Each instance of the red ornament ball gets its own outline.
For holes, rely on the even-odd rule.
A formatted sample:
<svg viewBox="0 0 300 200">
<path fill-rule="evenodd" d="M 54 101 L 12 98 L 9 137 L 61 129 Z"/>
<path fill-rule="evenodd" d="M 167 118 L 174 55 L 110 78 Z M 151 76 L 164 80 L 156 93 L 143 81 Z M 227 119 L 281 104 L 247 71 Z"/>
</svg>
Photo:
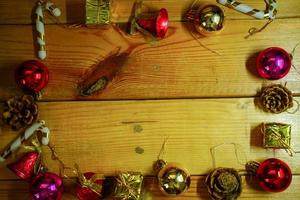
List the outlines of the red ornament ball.
<svg viewBox="0 0 300 200">
<path fill-rule="evenodd" d="M 291 67 L 292 61 L 291 56 L 284 49 L 277 47 L 271 47 L 262 51 L 257 58 L 256 63 L 256 68 L 260 76 L 266 79 L 275 80 L 281 79 L 282 78 L 287 75 Z"/>
<path fill-rule="evenodd" d="M 90 189 L 79 184 L 78 185 L 76 189 L 77 198 L 80 200 L 97 200 L 101 199 L 101 196 L 96 193 Z M 88 173 L 84 173 L 85 178 L 88 180 L 89 180 L 96 174 L 92 172 L 86 172 Z M 94 182 L 99 185 L 103 185 L 104 181 L 104 179 L 98 179 Z"/>
<path fill-rule="evenodd" d="M 63 183 L 61 177 L 53 173 L 47 172 L 45 173 L 39 173 L 33 180 L 30 185 L 30 189 L 31 197 L 32 200 L 61 200 L 63 191 Z"/>
<path fill-rule="evenodd" d="M 292 180 L 292 175 L 291 171 L 289 167 L 286 163 L 279 159 L 273 158 L 265 160 L 261 163 L 260 164 L 257 170 L 256 175 L 257 176 L 259 185 L 266 191 L 271 192 L 281 192 L 288 188 Z"/>
<path fill-rule="evenodd" d="M 34 60 L 28 60 L 30 61 L 26 61 L 19 66 L 15 72 L 15 79 L 17 84 L 23 89 L 27 91 L 36 93 L 40 92 L 43 88 L 45 88 L 48 83 L 49 77 L 49 72 L 47 67 L 42 63 L 38 61 Z"/>
</svg>

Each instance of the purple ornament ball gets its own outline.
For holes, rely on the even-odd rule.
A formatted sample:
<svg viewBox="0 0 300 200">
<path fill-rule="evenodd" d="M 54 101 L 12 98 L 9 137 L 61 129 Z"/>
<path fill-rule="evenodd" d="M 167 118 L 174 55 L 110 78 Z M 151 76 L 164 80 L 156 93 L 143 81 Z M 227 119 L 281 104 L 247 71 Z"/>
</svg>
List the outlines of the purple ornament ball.
<svg viewBox="0 0 300 200">
<path fill-rule="evenodd" d="M 39 173 L 33 180 L 30 185 L 30 189 L 31 197 L 32 200 L 61 200 L 63 191 L 63 183 L 61 177 L 53 173 L 47 172 L 45 173 Z"/>
<path fill-rule="evenodd" d="M 277 47 L 270 47 L 260 52 L 260 53 L 257 58 L 256 63 L 256 68 L 260 76 L 266 79 L 273 80 L 277 80 L 282 78 L 287 75 L 291 67 L 292 62 L 291 60 L 291 56 L 284 49 Z"/>
</svg>

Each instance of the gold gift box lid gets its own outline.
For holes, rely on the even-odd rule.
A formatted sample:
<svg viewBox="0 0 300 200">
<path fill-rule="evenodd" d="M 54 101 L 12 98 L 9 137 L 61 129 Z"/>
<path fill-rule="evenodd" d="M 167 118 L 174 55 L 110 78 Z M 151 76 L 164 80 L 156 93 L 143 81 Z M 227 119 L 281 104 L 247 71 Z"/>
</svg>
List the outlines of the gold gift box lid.
<svg viewBox="0 0 300 200">
<path fill-rule="evenodd" d="M 85 11 L 85 24 L 88 25 L 108 25 L 110 22 L 110 0 L 86 0 Z"/>
</svg>

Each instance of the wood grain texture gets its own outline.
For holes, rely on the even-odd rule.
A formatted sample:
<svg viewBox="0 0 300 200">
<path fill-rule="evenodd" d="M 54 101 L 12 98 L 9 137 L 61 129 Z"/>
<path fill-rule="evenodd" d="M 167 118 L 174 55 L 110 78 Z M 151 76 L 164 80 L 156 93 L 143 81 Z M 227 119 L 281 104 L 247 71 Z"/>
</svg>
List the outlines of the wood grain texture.
<svg viewBox="0 0 300 200">
<path fill-rule="evenodd" d="M 31 24 L 32 22 L 31 16 L 36 0 L 17 0 L 13 1 L 9 0 L 2 0 L 0 4 L 0 24 Z M 169 15 L 171 21 L 181 21 L 183 16 L 190 7 L 193 0 L 144 0 L 144 11 L 154 11 L 164 7 L 164 8 L 168 9 Z M 59 23 L 84 23 L 85 13 L 85 0 L 55 0 L 54 3 L 62 10 L 62 14 L 59 18 Z M 132 10 L 134 0 L 111 0 L 112 4 L 111 15 L 111 21 L 114 23 L 123 22 L 127 22 L 130 17 Z M 299 13 L 300 11 L 300 6 L 298 2 L 294 0 L 287 0 L 283 1 L 279 1 L 279 11 L 276 18 L 291 18 L 300 17 Z M 255 20 L 255 19 L 243 14 L 241 14 L 231 9 L 224 7 L 227 19 L 240 19 Z M 264 1 L 254 0 L 244 2 L 258 9 L 264 9 L 265 5 Z M 49 15 L 45 13 L 45 22 L 48 24 L 52 24 L 57 22 Z M 199 0 L 199 4 L 207 2 L 212 3 L 216 3 L 216 0 Z"/>
<path fill-rule="evenodd" d="M 112 23 L 117 24 L 110 27 L 90 28 L 69 28 L 67 25 L 84 22 L 84 0 L 53 0 L 63 12 L 58 21 L 46 14 L 46 45 L 48 57 L 44 62 L 50 69 L 50 81 L 39 104 L 40 118 L 45 120 L 51 131 L 51 142 L 55 145 L 57 153 L 67 166 L 71 167 L 77 162 L 83 171 L 91 171 L 103 173 L 107 176 L 113 176 L 119 171 L 139 171 L 146 175 L 145 183 L 146 195 L 145 200 L 168 200 L 158 189 L 156 180 L 153 176 L 152 165 L 156 159 L 164 139 L 168 138 L 164 159 L 170 162 L 178 162 L 185 166 L 193 176 L 190 190 L 182 196 L 174 199 L 185 200 L 208 199 L 208 195 L 204 184 L 205 176 L 214 166 L 210 148 L 223 144 L 216 149 L 215 156 L 216 166 L 231 167 L 243 170 L 245 161 L 254 160 L 261 161 L 267 158 L 274 157 L 282 159 L 291 166 L 293 173 L 293 181 L 289 189 L 282 193 L 267 193 L 254 187 L 243 178 L 243 192 L 240 199 L 249 199 L 267 200 L 271 199 L 292 200 L 300 199 L 300 159 L 298 154 L 290 158 L 284 150 L 262 149 L 262 137 L 258 126 L 263 122 L 279 122 L 292 124 L 292 146 L 299 151 L 300 141 L 300 112 L 293 114 L 284 113 L 275 115 L 265 113 L 256 107 L 253 98 L 263 85 L 274 83 L 287 83 L 287 87 L 297 96 L 295 100 L 300 101 L 300 61 L 300 47 L 295 51 L 293 62 L 296 69 L 292 68 L 288 76 L 278 81 L 267 81 L 259 78 L 255 70 L 255 59 L 260 50 L 273 46 L 279 46 L 290 52 L 300 40 L 300 2 L 293 0 L 278 1 L 279 11 L 275 21 L 262 32 L 246 40 L 244 38 L 251 27 L 262 27 L 266 21 L 255 19 L 237 12 L 231 9 L 225 8 L 226 20 L 225 30 L 219 35 L 203 37 L 195 33 L 190 23 L 181 23 L 184 14 L 194 0 L 144 0 L 144 12 L 153 11 L 163 7 L 168 8 L 171 26 L 165 39 L 157 41 L 139 34 L 131 36 L 124 33 L 124 27 L 130 16 L 134 0 L 112 0 Z M 33 8 L 36 0 L 0 0 L 0 102 L 21 92 L 14 83 L 14 69 L 22 62 L 29 59 L 35 59 L 34 28 L 31 24 Z M 78 84 L 105 59 L 129 51 L 128 58 L 118 74 L 109 84 L 105 90 L 87 98 L 78 97 Z M 18 200 L 29 199 L 28 184 L 19 180 L 5 165 L 15 159 L 11 158 L 0 166 L 0 200 Z M 19 134 L 1 125 L 0 130 L 0 150 Z M 58 164 L 50 159 L 50 151 L 45 147 L 45 161 L 51 171 L 58 172 Z M 67 180 L 64 200 L 74 199 L 74 182 Z M 265 8 L 265 4 L 263 0 L 240 1 L 259 9 Z M 206 2 L 215 3 L 215 0 L 199 0 L 200 4 Z M 204 46 L 218 52 L 218 55 L 207 50 Z M 232 142 L 237 144 L 237 157 Z M 198 42 L 195 37 L 200 37 Z"/>
<path fill-rule="evenodd" d="M 210 153 L 210 148 L 225 143 L 226 145 L 216 148 L 216 166 L 234 167 L 240 169 L 245 168 L 240 164 L 253 159 L 260 161 L 270 157 L 282 158 L 289 163 L 294 173 L 300 173 L 300 156 L 289 157 L 284 150 L 274 150 L 262 148 L 262 135 L 257 127 L 263 122 L 279 122 L 292 124 L 292 144 L 297 151 L 300 144 L 299 128 L 300 112 L 293 114 L 284 113 L 278 115 L 266 114 L 254 106 L 254 99 L 250 98 L 232 99 L 177 100 L 135 101 L 79 102 L 64 102 L 40 103 L 40 118 L 46 121 L 48 126 L 51 130 L 51 141 L 56 147 L 57 152 L 69 167 L 76 163 L 80 165 L 83 171 L 100 171 L 106 175 L 114 175 L 118 170 L 139 171 L 146 175 L 152 175 L 152 164 L 157 158 L 165 138 L 169 138 L 164 159 L 170 162 L 179 162 L 189 170 L 191 174 L 196 175 L 206 174 L 213 166 L 212 157 Z M 0 146 L 3 147 L 17 135 L 3 127 L 0 137 Z M 7 179 L 16 178 L 13 174 L 8 172 L 4 165 L 0 165 L 0 179 Z M 51 161 L 49 151 L 45 150 L 45 157 L 51 170 L 57 171 L 57 164 Z M 237 143 L 238 159 L 235 157 L 234 148 L 232 142 Z M 142 154 L 137 148 L 143 149 Z"/>
<path fill-rule="evenodd" d="M 246 181 L 250 178 L 243 177 L 242 181 L 243 191 L 239 199 L 246 200 L 253 199 L 264 200 L 275 200 L 290 199 L 294 199 L 300 195 L 299 191 L 300 181 L 300 176 L 293 176 L 293 180 L 289 188 L 285 191 L 281 193 L 267 193 L 263 191 L 258 188 L 254 187 L 253 181 Z M 0 180 L 0 196 L 1 200 L 12 200 L 16 199 L 21 200 L 25 200 L 29 199 L 28 188 L 28 184 L 24 182 L 18 181 L 5 181 L 4 184 Z M 181 196 L 173 198 L 171 199 L 178 200 L 205 200 L 209 199 L 205 184 L 205 176 L 193 176 L 190 189 L 185 193 Z M 157 186 L 157 180 L 153 177 L 146 177 L 144 183 L 145 188 L 144 193 L 143 200 L 167 200 L 171 198 L 163 195 Z M 63 200 L 76 200 L 76 194 L 73 188 L 75 188 L 74 181 L 66 180 L 66 190 L 64 193 Z M 108 196 L 107 200 L 114 199 Z"/>
<path fill-rule="evenodd" d="M 258 52 L 270 46 L 280 46 L 290 52 L 300 40 L 300 19 L 290 19 L 288 20 L 278 20 L 274 22 L 262 33 L 258 34 L 247 40 L 243 39 L 250 27 L 263 25 L 263 22 L 244 20 L 233 20 L 228 22 L 226 28 L 221 35 L 213 36 L 200 39 L 201 43 L 211 49 L 218 51 L 220 55 L 216 55 L 202 46 L 192 37 L 185 24 L 173 22 L 166 38 L 159 41 L 154 41 L 148 38 L 144 38 L 139 34 L 131 37 L 114 28 L 104 29 L 89 29 L 85 28 L 75 29 L 67 29 L 60 26 L 50 25 L 46 27 L 46 36 L 48 57 L 45 63 L 50 69 L 50 82 L 44 93 L 44 100 L 78 100 L 78 82 L 99 63 L 112 54 L 123 52 L 130 49 L 130 54 L 117 77 L 111 82 L 105 90 L 86 99 L 139 99 L 218 97 L 222 96 L 231 97 L 254 96 L 262 85 L 270 82 L 258 77 L 255 67 L 255 60 Z M 14 70 L 24 60 L 35 58 L 32 31 L 32 26 L 10 26 L 2 25 L 0 29 L 0 46 L 5 47 L 0 50 L 0 74 L 5 75 L 0 81 L 0 99 L 2 100 L 20 92 L 14 82 L 13 76 Z M 292 67 L 289 75 L 276 82 L 287 83 L 288 88 L 293 91 L 296 95 L 300 93 L 300 74 Z M 300 50 L 296 50 L 293 62 L 299 72 L 300 58 L 299 54 Z"/>
</svg>

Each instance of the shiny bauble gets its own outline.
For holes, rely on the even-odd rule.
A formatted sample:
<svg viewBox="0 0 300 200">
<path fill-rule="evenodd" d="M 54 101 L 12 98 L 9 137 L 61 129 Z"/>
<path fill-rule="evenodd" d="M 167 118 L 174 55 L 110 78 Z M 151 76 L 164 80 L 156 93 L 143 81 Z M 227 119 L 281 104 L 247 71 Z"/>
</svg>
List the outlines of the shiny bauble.
<svg viewBox="0 0 300 200">
<path fill-rule="evenodd" d="M 15 80 L 19 87 L 24 90 L 30 92 L 37 93 L 47 86 L 49 78 L 49 72 L 47 67 L 42 63 L 38 61 L 34 60 L 30 60 L 23 63 L 16 69 L 15 74 Z"/>
<path fill-rule="evenodd" d="M 8 164 L 7 167 L 12 171 L 20 178 L 23 180 L 28 181 L 30 181 L 31 180 L 33 175 L 34 175 L 34 171 L 38 160 L 39 158 L 39 153 L 37 152 L 31 152 L 27 153 L 15 163 Z"/>
<path fill-rule="evenodd" d="M 292 60 L 291 57 L 288 52 L 287 53 L 284 49 L 277 47 L 270 47 L 260 52 L 260 53 L 257 58 L 256 63 L 256 68 L 260 76 L 266 79 L 273 80 L 277 80 L 282 78 L 287 75 L 290 69 L 292 64 Z"/>
<path fill-rule="evenodd" d="M 201 34 L 205 36 L 208 36 L 219 33 L 223 30 L 224 26 L 225 19 L 225 15 L 223 11 L 219 6 L 212 4 L 206 4 L 208 5 L 201 6 L 196 12 L 194 18 L 194 24 L 197 31 Z"/>
<path fill-rule="evenodd" d="M 178 164 L 176 163 L 169 163 L 164 166 L 158 173 L 158 181 L 159 187 L 164 194 L 170 196 L 175 196 L 183 194 L 189 187 L 191 181 L 190 176 L 186 169 L 185 169 Z"/>
<path fill-rule="evenodd" d="M 97 200 L 101 199 L 102 195 L 101 193 L 100 195 L 90 189 L 90 188 L 82 186 L 79 182 L 76 189 L 76 194 L 78 199 L 81 200 Z M 92 172 L 88 172 L 83 174 L 86 179 L 89 180 L 96 174 Z M 95 184 L 101 185 L 102 186 L 104 182 L 104 179 L 97 179 L 96 181 L 95 179 Z"/>
<path fill-rule="evenodd" d="M 260 163 L 258 168 L 256 172 L 256 176 L 258 180 L 259 185 L 266 191 L 271 192 L 281 192 L 288 188 L 292 180 L 292 175 L 291 170 L 287 164 L 281 160 L 276 158 L 272 158 L 264 161 Z"/>
<path fill-rule="evenodd" d="M 34 200 L 59 200 L 62 198 L 63 188 L 63 183 L 61 177 L 53 173 L 47 172 L 45 173 L 39 173 L 33 180 L 30 185 L 30 189 L 31 199 Z"/>
<path fill-rule="evenodd" d="M 153 18 L 146 18 L 140 17 L 142 18 L 137 19 L 137 24 L 142 28 L 146 30 L 156 37 L 160 38 L 164 38 L 168 30 L 169 19 L 168 18 L 168 12 L 165 8 L 161 8 L 163 9 L 160 9 L 157 15 Z"/>
</svg>

